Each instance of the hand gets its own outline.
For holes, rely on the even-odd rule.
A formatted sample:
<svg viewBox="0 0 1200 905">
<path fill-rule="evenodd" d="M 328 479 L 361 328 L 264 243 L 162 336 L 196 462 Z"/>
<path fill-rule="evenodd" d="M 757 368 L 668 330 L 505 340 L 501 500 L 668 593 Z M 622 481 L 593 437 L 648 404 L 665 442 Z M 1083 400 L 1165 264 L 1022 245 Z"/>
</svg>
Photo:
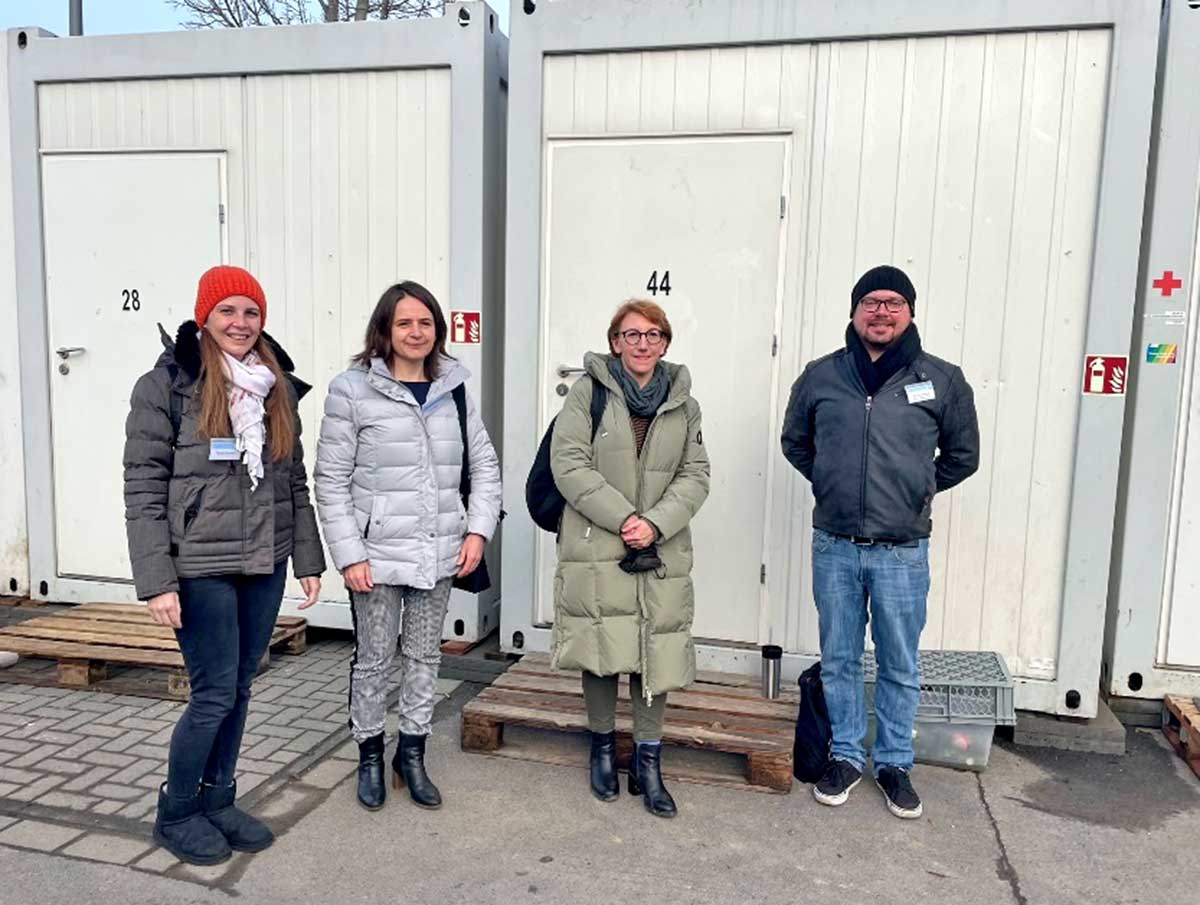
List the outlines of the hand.
<svg viewBox="0 0 1200 905">
<path fill-rule="evenodd" d="M 625 544 L 634 549 L 644 549 L 654 543 L 657 534 L 653 526 L 643 518 L 633 514 L 624 524 L 621 529 L 621 537 Z"/>
<path fill-rule="evenodd" d="M 309 608 L 317 602 L 321 584 L 320 576 L 309 576 L 300 579 L 301 586 L 306 596 L 304 602 L 298 605 L 298 609 L 303 610 Z"/>
<path fill-rule="evenodd" d="M 342 572 L 346 585 L 353 591 L 361 593 L 369 592 L 373 587 L 373 582 L 369 562 L 365 560 L 346 567 Z"/>
<path fill-rule="evenodd" d="M 478 566 L 483 557 L 486 540 L 480 535 L 472 533 L 467 535 L 464 540 L 457 559 L 458 572 L 457 577 L 461 578 L 471 574 Z"/>
<path fill-rule="evenodd" d="M 153 596 L 148 602 L 148 607 L 152 620 L 159 625 L 175 628 L 181 628 L 181 611 L 179 597 L 176 592 L 169 592 Z"/>
</svg>

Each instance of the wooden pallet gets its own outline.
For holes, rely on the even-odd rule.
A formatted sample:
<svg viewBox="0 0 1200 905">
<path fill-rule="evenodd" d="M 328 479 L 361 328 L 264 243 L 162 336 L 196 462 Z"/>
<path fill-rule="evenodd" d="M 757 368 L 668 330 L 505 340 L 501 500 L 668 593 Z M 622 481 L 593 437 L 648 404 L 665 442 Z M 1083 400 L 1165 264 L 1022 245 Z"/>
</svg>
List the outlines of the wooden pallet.
<svg viewBox="0 0 1200 905">
<path fill-rule="evenodd" d="M 796 711 L 796 692 L 776 700 L 762 699 L 756 679 L 720 673 L 701 673 L 692 686 L 669 694 L 664 726 L 665 744 L 735 755 L 741 760 L 741 776 L 693 765 L 673 764 L 671 755 L 664 758 L 663 775 L 676 780 L 787 794 L 792 789 L 792 749 Z M 586 766 L 586 754 L 554 752 L 536 744 L 507 745 L 505 739 L 505 727 L 526 727 L 563 732 L 585 732 L 587 723 L 579 673 L 550 669 L 548 656 L 531 653 L 463 707 L 461 747 L 469 751 L 563 765 Z M 622 679 L 617 713 L 618 767 L 627 770 L 633 748 L 631 704 L 628 699 L 627 679 Z"/>
<path fill-rule="evenodd" d="M 1200 709 L 1191 697 L 1169 695 L 1164 698 L 1163 706 L 1162 729 L 1167 739 L 1196 775 L 1200 778 Z"/>
<path fill-rule="evenodd" d="M 188 699 L 190 687 L 182 655 L 172 629 L 155 624 L 145 606 L 95 603 L 78 605 L 51 615 L 32 618 L 0 629 L 0 648 L 20 654 L 57 660 L 57 685 L 85 688 L 107 679 L 109 664 L 164 668 L 168 697 L 181 700 Z M 278 619 L 270 643 L 271 648 L 282 646 L 284 652 L 297 655 L 306 649 L 306 619 L 284 615 Z"/>
<path fill-rule="evenodd" d="M 490 638 L 490 634 L 473 641 L 468 641 L 453 639 L 443 641 L 440 648 L 443 654 L 455 655 L 460 656 L 468 653 Z"/>
</svg>

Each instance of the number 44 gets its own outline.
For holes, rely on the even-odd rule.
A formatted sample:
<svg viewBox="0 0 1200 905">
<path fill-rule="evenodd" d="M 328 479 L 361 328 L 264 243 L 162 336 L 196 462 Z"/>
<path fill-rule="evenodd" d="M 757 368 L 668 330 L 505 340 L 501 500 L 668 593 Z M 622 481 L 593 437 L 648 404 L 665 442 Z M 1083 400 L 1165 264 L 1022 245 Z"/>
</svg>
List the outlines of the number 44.
<svg viewBox="0 0 1200 905">
<path fill-rule="evenodd" d="M 670 270 L 665 270 L 660 281 L 658 277 L 658 271 L 654 270 L 645 288 L 653 295 L 657 295 L 660 291 L 665 295 L 669 296 L 671 291 L 670 278 Z"/>
</svg>

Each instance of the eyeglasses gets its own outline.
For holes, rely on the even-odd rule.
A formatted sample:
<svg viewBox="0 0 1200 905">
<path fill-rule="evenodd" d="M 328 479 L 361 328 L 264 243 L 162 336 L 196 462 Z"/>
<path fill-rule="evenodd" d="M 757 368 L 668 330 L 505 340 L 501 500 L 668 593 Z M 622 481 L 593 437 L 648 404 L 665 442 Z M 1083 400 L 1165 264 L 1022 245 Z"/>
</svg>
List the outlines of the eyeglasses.
<svg viewBox="0 0 1200 905">
<path fill-rule="evenodd" d="M 616 334 L 622 338 L 626 345 L 633 347 L 637 346 L 644 337 L 650 346 L 657 346 L 661 344 L 665 338 L 665 334 L 661 331 L 657 329 L 653 329 L 645 331 L 641 331 L 630 329 Z"/>
<path fill-rule="evenodd" d="M 903 299 L 888 299 L 884 300 L 871 298 L 862 298 L 859 303 L 864 310 L 869 313 L 874 313 L 878 311 L 881 306 L 885 307 L 888 313 L 896 314 L 909 304 Z"/>
</svg>

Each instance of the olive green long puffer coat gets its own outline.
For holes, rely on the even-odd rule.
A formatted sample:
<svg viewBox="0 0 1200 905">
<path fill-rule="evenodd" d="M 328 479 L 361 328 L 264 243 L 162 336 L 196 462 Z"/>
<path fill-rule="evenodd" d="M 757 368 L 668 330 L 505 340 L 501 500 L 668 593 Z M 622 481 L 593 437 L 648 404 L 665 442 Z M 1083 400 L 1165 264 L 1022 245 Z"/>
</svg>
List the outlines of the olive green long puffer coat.
<svg viewBox="0 0 1200 905">
<path fill-rule="evenodd" d="M 610 356 L 589 353 L 583 361 L 587 374 L 573 386 L 556 421 L 551 445 L 551 465 L 556 483 L 567 503 L 558 535 L 558 563 L 555 582 L 554 662 L 557 667 L 580 669 L 599 675 L 641 673 L 646 697 L 687 686 L 695 676 L 695 652 L 690 630 L 694 613 L 694 591 L 690 574 L 694 555 L 689 524 L 708 495 L 710 468 L 702 440 L 700 407 L 689 395 L 691 380 L 687 367 L 662 362 L 670 379 L 670 393 L 650 425 L 639 457 L 623 392 L 607 368 Z M 619 533 L 623 523 L 636 512 L 659 529 L 658 551 L 664 567 L 656 572 L 626 573 L 618 565 L 627 552 Z M 593 381 L 600 381 L 609 391 L 604 415 L 592 443 L 590 407 Z"/>
</svg>

